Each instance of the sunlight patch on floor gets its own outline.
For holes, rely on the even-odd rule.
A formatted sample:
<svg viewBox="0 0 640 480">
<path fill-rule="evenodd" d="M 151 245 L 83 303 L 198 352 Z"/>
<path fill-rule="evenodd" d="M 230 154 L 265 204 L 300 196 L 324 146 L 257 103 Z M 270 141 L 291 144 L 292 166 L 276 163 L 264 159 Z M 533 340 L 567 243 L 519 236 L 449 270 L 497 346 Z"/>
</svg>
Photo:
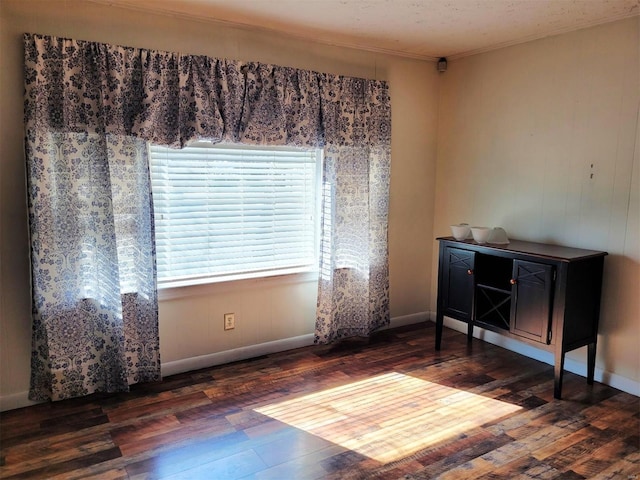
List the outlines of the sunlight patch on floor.
<svg viewBox="0 0 640 480">
<path fill-rule="evenodd" d="M 400 459 L 446 439 L 517 411 L 522 407 L 398 373 L 393 372 L 290 400 L 276 403 L 253 409 L 255 411 L 315 435 L 376 460 L 385 463 Z"/>
</svg>

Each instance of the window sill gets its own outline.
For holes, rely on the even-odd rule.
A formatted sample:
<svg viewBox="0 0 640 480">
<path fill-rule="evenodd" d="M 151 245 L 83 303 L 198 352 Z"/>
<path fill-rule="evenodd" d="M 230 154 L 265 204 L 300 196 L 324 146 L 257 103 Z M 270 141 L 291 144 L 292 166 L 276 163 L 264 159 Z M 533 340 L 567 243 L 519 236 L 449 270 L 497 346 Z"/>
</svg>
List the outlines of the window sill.
<svg viewBox="0 0 640 480">
<path fill-rule="evenodd" d="M 252 274 L 232 275 L 197 280 L 169 282 L 158 285 L 158 297 L 159 301 L 195 296 L 203 296 L 245 289 L 254 289 L 259 287 L 306 283 L 318 281 L 319 274 L 318 270 L 311 270 L 289 269 L 269 272 L 260 272 Z"/>
</svg>

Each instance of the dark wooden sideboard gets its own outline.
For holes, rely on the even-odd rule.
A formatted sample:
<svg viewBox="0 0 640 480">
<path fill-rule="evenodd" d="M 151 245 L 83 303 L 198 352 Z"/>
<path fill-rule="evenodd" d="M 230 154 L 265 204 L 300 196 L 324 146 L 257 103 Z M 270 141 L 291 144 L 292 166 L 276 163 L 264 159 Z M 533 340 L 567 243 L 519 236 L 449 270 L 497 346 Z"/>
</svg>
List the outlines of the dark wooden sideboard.
<svg viewBox="0 0 640 480">
<path fill-rule="evenodd" d="M 468 323 L 468 342 L 472 341 L 474 325 L 524 342 L 554 354 L 554 398 L 561 398 L 565 352 L 587 345 L 587 383 L 593 384 L 594 375 L 602 280 L 605 252 L 514 240 L 505 245 L 479 244 L 472 240 L 457 241 L 452 237 L 439 237 L 439 260 L 436 329 L 436 351 L 441 349 L 444 316 Z"/>
</svg>

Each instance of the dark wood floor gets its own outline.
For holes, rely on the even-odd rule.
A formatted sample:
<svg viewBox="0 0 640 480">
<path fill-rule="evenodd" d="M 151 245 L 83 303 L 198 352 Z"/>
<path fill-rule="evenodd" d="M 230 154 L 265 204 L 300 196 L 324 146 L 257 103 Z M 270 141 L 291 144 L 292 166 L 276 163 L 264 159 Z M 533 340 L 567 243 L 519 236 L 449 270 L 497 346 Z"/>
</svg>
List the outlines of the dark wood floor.
<svg viewBox="0 0 640 480">
<path fill-rule="evenodd" d="M 378 333 L 369 340 L 349 340 L 333 346 L 314 346 L 166 378 L 162 383 L 134 386 L 129 394 L 99 395 L 5 412 L 0 417 L 0 478 L 195 479 L 269 478 L 274 479 L 436 479 L 640 479 L 640 399 L 599 383 L 589 387 L 583 377 L 566 373 L 562 400 L 553 399 L 553 367 L 477 340 L 468 348 L 465 335 L 446 329 L 441 353 L 434 352 L 434 324 L 428 323 Z"/>
</svg>

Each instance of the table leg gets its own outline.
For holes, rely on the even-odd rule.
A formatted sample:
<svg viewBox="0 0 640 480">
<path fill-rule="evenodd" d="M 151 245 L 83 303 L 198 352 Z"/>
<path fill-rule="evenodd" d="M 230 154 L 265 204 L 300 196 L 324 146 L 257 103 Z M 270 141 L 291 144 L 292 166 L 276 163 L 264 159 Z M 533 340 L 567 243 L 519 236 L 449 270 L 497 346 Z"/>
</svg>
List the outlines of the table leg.
<svg viewBox="0 0 640 480">
<path fill-rule="evenodd" d="M 596 343 L 595 342 L 588 344 L 588 355 L 587 362 L 588 360 L 587 382 L 590 385 L 592 385 L 594 381 L 595 366 L 596 356 Z"/>
</svg>

